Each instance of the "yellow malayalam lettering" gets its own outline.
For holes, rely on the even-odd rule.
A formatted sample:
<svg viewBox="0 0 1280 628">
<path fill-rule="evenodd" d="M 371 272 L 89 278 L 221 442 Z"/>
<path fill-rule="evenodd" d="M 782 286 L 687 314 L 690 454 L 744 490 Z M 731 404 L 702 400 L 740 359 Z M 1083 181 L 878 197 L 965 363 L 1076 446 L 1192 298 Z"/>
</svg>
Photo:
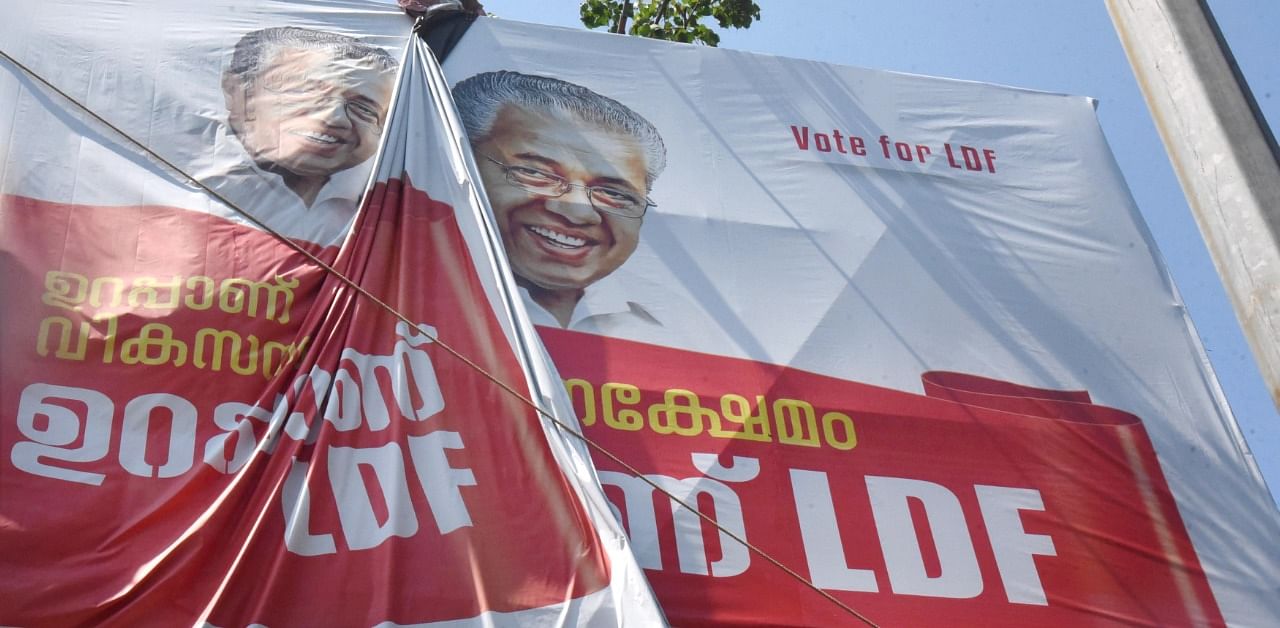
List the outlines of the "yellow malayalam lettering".
<svg viewBox="0 0 1280 628">
<path fill-rule="evenodd" d="M 185 286 L 189 292 L 185 297 L 183 303 L 187 308 L 197 310 L 206 310 L 213 306 L 216 295 L 216 283 L 212 278 L 205 276 L 193 276 L 186 279 Z"/>
<path fill-rule="evenodd" d="M 648 410 L 649 425 L 654 432 L 660 434 L 675 434 L 683 436 L 696 436 L 704 431 L 704 416 L 715 413 L 701 407 L 698 395 L 692 391 L 681 389 L 671 389 L 664 392 L 664 403 L 650 406 Z M 687 415 L 687 425 L 681 425 L 681 415 Z"/>
<path fill-rule="evenodd" d="M 712 413 L 710 419 L 711 424 L 710 435 L 721 438 L 731 438 L 762 442 L 771 442 L 771 432 L 769 424 L 768 405 L 763 395 L 756 395 L 754 404 L 743 396 L 731 393 L 722 396 L 720 400 L 721 411 L 719 415 Z M 739 429 L 725 429 L 720 418 L 726 419 L 731 426 L 735 426 Z"/>
<path fill-rule="evenodd" d="M 300 355 L 304 353 L 309 342 L 309 335 L 297 343 L 286 344 L 275 341 L 268 341 L 263 344 L 262 376 L 269 379 L 279 373 L 284 367 L 298 359 Z M 279 364 L 273 368 L 276 359 L 272 356 L 279 356 Z"/>
<path fill-rule="evenodd" d="M 177 367 L 187 363 L 189 347 L 192 366 L 217 372 L 227 368 L 239 375 L 259 375 L 268 379 L 278 374 L 284 367 L 298 359 L 308 346 L 310 338 L 305 336 L 297 343 L 262 341 L 252 334 L 242 335 L 236 331 L 200 328 L 190 343 L 178 339 L 170 326 L 160 323 L 145 323 L 134 337 L 126 337 L 120 342 L 119 315 L 107 314 L 77 323 L 65 316 L 50 316 L 41 321 L 36 340 L 37 355 L 65 360 L 82 361 L 89 355 L 100 356 L 104 364 L 112 364 L 117 357 L 126 365 L 167 365 Z M 120 346 L 118 357 L 116 352 L 117 342 Z"/>
<path fill-rule="evenodd" d="M 845 414 L 832 411 L 823 414 L 822 421 L 823 438 L 827 444 L 836 449 L 845 450 L 853 449 L 857 444 L 857 438 L 852 418 Z M 837 425 L 843 436 L 837 435 Z"/>
<path fill-rule="evenodd" d="M 264 309 L 263 317 L 284 324 L 288 323 L 290 316 L 290 309 L 294 300 L 293 291 L 300 283 L 297 279 L 288 280 L 280 276 L 275 276 L 275 286 L 269 283 L 237 278 L 224 280 L 219 287 L 219 308 L 224 312 L 235 314 L 243 312 L 252 317 L 257 317 L 260 303 Z"/>
<path fill-rule="evenodd" d="M 116 307 L 122 304 L 126 283 L 124 279 L 119 277 L 96 277 L 91 284 L 88 302 L 93 308 Z"/>
<path fill-rule="evenodd" d="M 50 306 L 73 310 L 86 301 L 88 293 L 89 280 L 85 275 L 60 271 L 47 271 L 45 279 L 45 291 L 42 297 L 42 302 Z"/>
<path fill-rule="evenodd" d="M 296 290 L 301 280 L 277 275 L 271 281 L 260 281 L 244 278 L 230 278 L 219 281 L 204 275 L 156 277 L 144 276 L 130 278 L 115 276 L 89 277 L 81 274 L 52 269 L 46 273 L 41 302 L 48 306 L 75 311 L 89 311 L 97 317 L 104 316 L 104 310 L 117 310 L 112 314 L 120 314 L 119 308 L 173 311 L 183 307 L 193 310 L 207 310 L 216 306 L 223 312 L 270 320 L 283 324 L 289 324 Z"/>
<path fill-rule="evenodd" d="M 583 426 L 593 426 L 597 421 L 596 398 L 594 387 L 585 380 L 573 378 L 563 381 L 569 396 L 576 408 L 580 408 L 579 419 Z"/>
<path fill-rule="evenodd" d="M 774 401 L 773 408 L 776 419 L 778 441 L 787 444 L 810 447 L 820 447 L 819 437 L 814 409 L 812 405 L 805 401 L 789 399 L 779 399 Z"/>
<path fill-rule="evenodd" d="M 95 317 L 95 322 L 106 321 L 106 331 L 103 336 L 103 363 L 112 363 L 115 350 L 116 341 L 118 334 L 118 316 L 112 315 L 107 315 L 99 317 Z"/>
<path fill-rule="evenodd" d="M 160 323 L 148 323 L 142 326 L 139 336 L 125 341 L 121 348 L 121 361 L 126 364 L 142 364 L 149 365 L 170 364 L 180 366 L 187 361 L 187 344 L 181 341 L 173 339 L 173 332 L 170 326 Z"/>
<path fill-rule="evenodd" d="M 630 431 L 637 431 L 643 429 L 645 422 L 644 417 L 639 411 L 632 409 L 624 409 L 615 412 L 615 403 L 622 403 L 632 405 L 638 404 L 641 400 L 640 389 L 632 385 L 615 383 L 605 383 L 601 390 L 604 424 L 615 429 Z"/>
<path fill-rule="evenodd" d="M 58 340 L 54 356 L 60 359 L 84 360 L 86 353 L 88 338 L 90 334 L 90 323 L 81 321 L 78 338 L 74 340 L 76 346 L 72 349 L 74 323 L 64 316 L 46 317 L 41 322 L 37 339 L 37 352 L 41 357 L 49 355 L 49 344 L 51 331 L 56 327 Z"/>
<path fill-rule="evenodd" d="M 228 347 L 227 352 L 231 369 L 241 375 L 248 375 L 257 372 L 257 360 L 259 353 L 259 339 L 252 334 L 248 335 L 249 351 L 242 358 L 242 347 L 244 341 L 239 333 L 229 330 L 217 330 L 210 328 L 202 328 L 197 332 L 194 344 L 193 364 L 199 368 L 207 368 L 213 371 L 221 371 L 224 361 L 224 347 Z M 206 347 L 212 345 L 211 356 L 207 361 L 205 355 Z"/>
<path fill-rule="evenodd" d="M 678 388 L 646 392 L 631 384 L 610 382 L 597 387 L 585 379 L 571 378 L 563 382 L 583 425 L 592 427 L 599 420 L 605 427 L 625 431 L 640 431 L 646 428 L 656 434 L 692 437 L 704 434 L 717 438 L 736 439 L 813 448 L 826 446 L 841 451 L 853 450 L 858 443 L 854 419 L 847 414 L 836 411 L 818 412 L 809 401 L 785 398 L 770 400 L 761 394 L 751 398 L 735 393 L 727 393 L 718 398 L 719 411 L 703 405 L 703 397 L 690 390 Z M 645 403 L 645 396 L 651 397 L 661 393 L 661 400 Z"/>
<path fill-rule="evenodd" d="M 181 285 L 181 276 L 173 276 L 171 280 L 165 281 L 150 277 L 140 277 L 135 280 L 128 294 L 127 303 L 133 307 L 141 307 L 149 309 L 174 310 L 179 306 L 179 300 Z"/>
</svg>

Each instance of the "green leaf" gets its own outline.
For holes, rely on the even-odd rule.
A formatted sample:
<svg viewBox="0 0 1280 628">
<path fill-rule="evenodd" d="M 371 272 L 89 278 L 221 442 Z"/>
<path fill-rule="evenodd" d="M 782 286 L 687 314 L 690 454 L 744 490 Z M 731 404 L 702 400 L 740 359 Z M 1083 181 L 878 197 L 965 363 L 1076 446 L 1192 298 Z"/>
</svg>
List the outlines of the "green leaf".
<svg viewBox="0 0 1280 628">
<path fill-rule="evenodd" d="M 626 8 L 629 21 L 628 32 L 632 35 L 665 40 L 717 46 L 720 40 L 719 34 L 709 26 L 702 23 L 703 18 L 711 17 L 720 28 L 746 28 L 760 18 L 760 9 L 754 0 L 633 0 L 629 6 L 622 0 L 581 0 L 580 18 L 587 28 L 616 27 L 617 20 Z"/>
<path fill-rule="evenodd" d="M 592 29 L 607 26 L 612 13 L 609 0 L 586 0 L 581 4 L 580 11 L 580 18 L 582 22 L 587 28 Z"/>
</svg>

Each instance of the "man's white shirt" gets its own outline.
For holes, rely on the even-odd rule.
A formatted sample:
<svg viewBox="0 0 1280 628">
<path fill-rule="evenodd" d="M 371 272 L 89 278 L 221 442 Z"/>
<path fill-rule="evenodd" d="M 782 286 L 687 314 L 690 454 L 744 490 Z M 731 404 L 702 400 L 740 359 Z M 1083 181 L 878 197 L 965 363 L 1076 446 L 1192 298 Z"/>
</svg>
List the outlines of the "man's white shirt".
<svg viewBox="0 0 1280 628">
<path fill-rule="evenodd" d="M 519 291 L 533 325 L 564 329 L 680 349 L 710 353 L 733 354 L 735 350 L 727 334 L 693 303 L 667 295 L 663 297 L 654 291 L 661 291 L 663 287 L 620 273 L 623 278 L 612 276 L 588 287 L 573 311 L 567 325 L 562 325 L 550 312 L 534 301 L 527 289 L 520 286 Z"/>
<path fill-rule="evenodd" d="M 660 321 L 642 305 L 626 298 L 616 290 L 612 290 L 606 285 L 596 285 L 588 289 L 573 311 L 568 325 L 562 326 L 554 316 L 534 300 L 526 288 L 520 287 L 520 293 L 533 324 L 539 326 L 555 327 L 601 335 L 658 344 L 666 344 L 662 341 L 669 335 Z"/>
<path fill-rule="evenodd" d="M 196 176 L 201 182 L 223 195 L 272 229 L 289 237 L 325 245 L 340 245 L 348 232 L 369 179 L 373 159 L 348 169 L 335 173 L 320 191 L 314 203 L 309 207 L 287 186 L 280 175 L 266 171 L 257 166 L 239 141 L 225 124 L 218 130 L 209 166 L 196 172 Z M 254 225 L 233 210 L 215 202 L 210 205 L 210 212 L 243 224 Z"/>
</svg>

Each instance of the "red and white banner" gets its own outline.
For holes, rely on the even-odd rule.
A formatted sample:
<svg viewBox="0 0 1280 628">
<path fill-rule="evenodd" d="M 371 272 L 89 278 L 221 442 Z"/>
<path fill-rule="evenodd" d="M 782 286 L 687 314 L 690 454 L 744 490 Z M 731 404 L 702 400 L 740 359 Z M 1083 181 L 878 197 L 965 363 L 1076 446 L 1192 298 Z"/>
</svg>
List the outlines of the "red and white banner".
<svg viewBox="0 0 1280 628">
<path fill-rule="evenodd" d="M 409 20 L 393 8 L 360 2 L 327 9 L 265 1 L 205 3 L 158 2 L 42 3 L 8 11 L 0 45 L 47 79 L 327 263 L 335 274 L 174 175 L 11 65 L 0 74 L 0 135 L 6 137 L 0 203 L 0 280 L 4 293 L 0 401 L 0 625 L 394 626 L 660 623 L 661 615 L 583 452 L 504 385 L 573 421 L 547 360 L 512 314 L 496 240 L 487 236 L 441 73 L 422 44 L 409 45 Z M 336 273 L 383 301 L 389 309 L 360 294 Z"/>
<path fill-rule="evenodd" d="M 1272 625 L 1280 623 L 1280 517 L 1251 460 L 1166 271 L 1116 169 L 1087 98 L 867 70 L 481 18 L 444 64 L 523 304 L 556 362 L 587 434 L 675 494 L 853 608 L 883 625 Z M 833 625 L 854 619 L 608 460 L 597 456 L 601 481 L 669 618 L 678 625 Z"/>
<path fill-rule="evenodd" d="M 881 625 L 1280 625 L 1280 515 L 1263 487 L 1183 309 L 1099 132 L 1089 99 L 479 19 L 439 71 L 394 5 L 370 2 L 104 0 L 25 3 L 0 22 L 0 48 L 245 210 L 249 218 L 168 170 L 11 64 L 0 63 L 0 449 L 0 625 L 377 625 L 661 624 L 664 613 L 679 625 L 837 625 L 853 618 L 654 490 L 665 488 Z M 504 385 L 615 452 L 649 480 L 585 451 Z M 387 305 L 376 303 L 281 238 L 311 253 Z"/>
<path fill-rule="evenodd" d="M 1139 417 L 1091 403 L 1087 391 L 1047 391 L 961 374 L 934 371 L 923 376 L 924 396 L 768 365 L 548 329 L 543 332 L 591 437 L 629 460 L 642 459 L 647 477 L 692 504 L 698 504 L 721 523 L 863 613 L 886 623 L 921 626 L 942 615 L 959 625 L 1068 625 L 1091 613 L 1126 622 L 1168 626 L 1222 624 L 1222 618 Z M 652 489 L 605 460 L 599 460 L 601 481 L 626 518 L 637 553 L 672 621 L 828 625 L 847 618 L 836 607 L 798 589 L 794 581 L 674 505 L 655 503 Z M 613 357 L 603 367 L 595 356 Z"/>
</svg>

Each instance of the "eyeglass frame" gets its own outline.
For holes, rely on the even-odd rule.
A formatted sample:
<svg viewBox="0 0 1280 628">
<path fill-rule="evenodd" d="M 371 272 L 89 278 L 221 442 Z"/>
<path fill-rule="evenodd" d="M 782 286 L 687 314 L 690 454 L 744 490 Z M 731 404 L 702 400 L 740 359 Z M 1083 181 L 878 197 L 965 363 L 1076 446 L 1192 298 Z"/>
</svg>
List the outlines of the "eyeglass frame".
<svg viewBox="0 0 1280 628">
<path fill-rule="evenodd" d="M 640 195 L 640 213 L 636 215 L 621 213 L 618 209 L 600 207 L 592 193 L 596 189 L 612 191 L 627 196 L 636 196 L 631 193 L 615 187 L 605 186 L 590 186 L 585 184 L 573 183 L 558 175 L 533 167 L 506 164 L 489 155 L 476 152 L 481 156 L 501 168 L 505 178 L 510 185 L 540 196 L 550 198 L 558 198 L 568 193 L 574 188 L 583 188 L 592 207 L 596 211 L 631 219 L 642 219 L 650 208 L 658 205 L 646 195 Z M 562 190 L 555 194 L 547 194 L 548 190 L 540 190 L 532 188 L 513 179 L 511 170 L 517 168 L 536 172 L 560 183 L 557 189 Z"/>
<path fill-rule="evenodd" d="M 361 124 L 368 125 L 376 129 L 382 129 L 385 124 L 385 112 L 376 112 L 376 106 L 371 106 L 361 100 L 354 99 L 336 95 L 324 95 L 309 90 L 293 89 L 284 89 L 279 86 L 273 85 L 268 81 L 256 81 L 264 91 L 277 96 L 298 101 L 293 103 L 287 103 L 287 106 L 312 109 L 322 107 L 333 101 L 341 101 L 344 112 L 348 119 Z M 358 114 L 351 114 L 352 107 L 370 110 L 373 115 L 371 120 L 365 120 Z M 303 103 L 303 99 L 314 99 L 309 103 Z"/>
</svg>

